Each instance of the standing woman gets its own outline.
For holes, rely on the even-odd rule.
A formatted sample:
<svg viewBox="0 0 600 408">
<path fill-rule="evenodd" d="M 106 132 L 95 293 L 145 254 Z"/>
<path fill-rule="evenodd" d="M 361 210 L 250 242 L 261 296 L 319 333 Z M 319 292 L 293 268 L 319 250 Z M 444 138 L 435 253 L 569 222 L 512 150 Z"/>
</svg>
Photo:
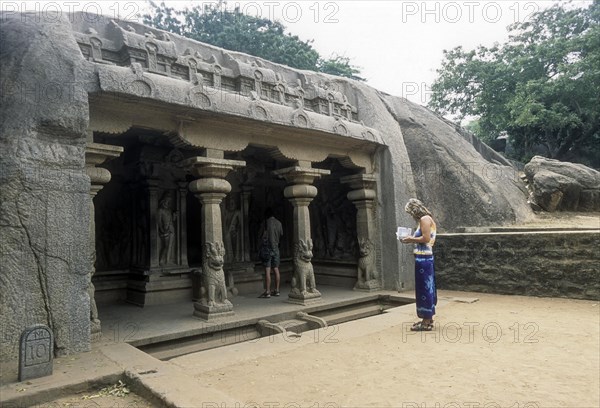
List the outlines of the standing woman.
<svg viewBox="0 0 600 408">
<path fill-rule="evenodd" d="M 417 312 L 418 317 L 423 320 L 412 325 L 411 331 L 431 331 L 433 328 L 433 317 L 435 314 L 435 307 L 437 303 L 437 295 L 435 281 L 433 247 L 436 236 L 436 224 L 433 219 L 431 212 L 426 208 L 420 200 L 411 198 L 405 207 L 405 211 L 411 215 L 418 224 L 418 226 L 413 236 L 402 239 L 402 243 L 412 243 L 416 244 L 414 249 L 415 261 L 415 289 Z"/>
</svg>

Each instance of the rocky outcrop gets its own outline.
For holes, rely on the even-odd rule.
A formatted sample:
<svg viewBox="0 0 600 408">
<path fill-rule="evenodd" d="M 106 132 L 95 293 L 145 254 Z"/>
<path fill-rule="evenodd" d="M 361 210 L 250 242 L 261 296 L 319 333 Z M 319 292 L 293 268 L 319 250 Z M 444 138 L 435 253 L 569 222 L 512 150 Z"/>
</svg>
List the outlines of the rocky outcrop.
<svg viewBox="0 0 600 408">
<path fill-rule="evenodd" d="M 533 208 L 550 212 L 557 211 L 600 211 L 600 172 L 580 164 L 565 162 L 536 156 L 524 167 L 525 175 L 530 196 L 530 202 Z"/>
<path fill-rule="evenodd" d="M 55 354 L 59 355 L 90 349 L 90 303 L 87 291 L 90 269 L 88 245 L 89 233 L 89 178 L 84 171 L 85 142 L 88 117 L 87 93 L 81 87 L 81 57 L 67 18 L 50 21 L 30 16 L 2 15 L 0 26 L 0 84 L 2 89 L 0 107 L 0 237 L 0 331 L 3 335 L 0 346 L 0 361 L 17 352 L 20 332 L 27 326 L 38 323 L 46 324 L 54 333 Z"/>
<path fill-rule="evenodd" d="M 518 171 L 503 157 L 453 124 L 437 116 L 427 109 L 400 98 L 385 95 L 381 97 L 386 103 L 390 112 L 402 128 L 402 140 L 407 149 L 409 161 L 402 163 L 404 179 L 414 180 L 418 196 L 433 213 L 440 227 L 448 232 L 460 227 L 469 226 L 501 225 L 525 221 L 532 215 L 531 210 L 527 208 L 525 187 L 519 178 Z"/>
</svg>

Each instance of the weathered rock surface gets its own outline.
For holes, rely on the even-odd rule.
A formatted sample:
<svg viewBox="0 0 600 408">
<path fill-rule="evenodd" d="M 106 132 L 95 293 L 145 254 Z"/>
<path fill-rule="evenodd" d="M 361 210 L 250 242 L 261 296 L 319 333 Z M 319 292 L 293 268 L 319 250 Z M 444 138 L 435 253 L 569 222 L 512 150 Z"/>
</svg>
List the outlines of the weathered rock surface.
<svg viewBox="0 0 600 408">
<path fill-rule="evenodd" d="M 537 205 L 547 212 L 559 211 L 600 211 L 600 172 L 580 164 L 566 162 L 535 156 L 524 168 L 530 192 L 530 200 L 533 206 Z"/>
<path fill-rule="evenodd" d="M 0 25 L 0 81 L 2 92 L 0 107 L 0 236 L 0 330 L 2 337 L 0 348 L 0 361 L 16 354 L 21 331 L 27 326 L 39 323 L 49 326 L 55 337 L 55 353 L 59 355 L 89 349 L 89 299 L 87 292 L 89 261 L 87 256 L 89 179 L 84 173 L 84 147 L 88 116 L 87 95 L 77 84 L 78 72 L 82 63 L 79 50 L 70 32 L 70 25 L 67 19 L 51 22 L 41 19 L 35 23 L 23 23 L 21 16 L 3 16 Z M 27 21 L 34 22 L 35 18 L 31 16 Z"/>
<path fill-rule="evenodd" d="M 399 124 L 402 130 L 402 140 L 407 149 L 410 160 L 401 164 L 404 170 L 402 180 L 414 180 L 418 196 L 434 214 L 440 227 L 446 231 L 465 226 L 499 225 L 524 221 L 532 215 L 525 202 L 526 193 L 517 171 L 507 160 L 487 146 L 447 121 L 435 115 L 427 109 L 400 98 L 384 95 L 383 100 L 387 103 L 389 111 Z"/>
</svg>

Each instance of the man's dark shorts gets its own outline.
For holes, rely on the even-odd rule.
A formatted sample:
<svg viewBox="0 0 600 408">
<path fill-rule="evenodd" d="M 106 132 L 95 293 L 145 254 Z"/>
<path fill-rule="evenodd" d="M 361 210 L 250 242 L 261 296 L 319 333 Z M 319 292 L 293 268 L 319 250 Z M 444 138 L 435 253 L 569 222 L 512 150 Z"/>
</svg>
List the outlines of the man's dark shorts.
<svg viewBox="0 0 600 408">
<path fill-rule="evenodd" d="M 280 263 L 280 255 L 279 248 L 274 248 L 270 250 L 270 256 L 268 259 L 263 262 L 263 266 L 269 268 L 275 268 L 279 267 Z"/>
</svg>

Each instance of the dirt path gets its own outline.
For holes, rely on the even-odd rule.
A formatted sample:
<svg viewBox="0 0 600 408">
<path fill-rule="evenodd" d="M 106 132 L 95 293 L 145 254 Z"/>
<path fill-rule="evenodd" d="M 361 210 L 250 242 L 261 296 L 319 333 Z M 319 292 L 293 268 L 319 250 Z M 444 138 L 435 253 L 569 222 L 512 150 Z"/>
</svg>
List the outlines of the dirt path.
<svg viewBox="0 0 600 408">
<path fill-rule="evenodd" d="M 171 361 L 194 375 L 202 383 L 216 388 L 240 400 L 262 407 L 323 407 L 484 408 L 506 407 L 519 408 L 557 407 L 579 408 L 600 406 L 600 345 L 599 341 L 600 313 L 598 302 L 572 300 L 442 292 L 446 296 L 475 296 L 481 299 L 476 303 L 441 302 L 436 319 L 436 330 L 432 333 L 414 333 L 409 331 L 409 324 L 415 320 L 413 307 L 401 308 L 374 318 L 342 324 L 328 336 L 292 349 L 273 348 L 273 354 L 266 351 L 270 346 L 267 338 L 255 343 L 256 355 L 247 352 L 243 355 L 234 347 L 220 349 L 219 355 L 198 354 L 185 356 Z M 207 370 L 212 357 L 223 366 Z"/>
</svg>

